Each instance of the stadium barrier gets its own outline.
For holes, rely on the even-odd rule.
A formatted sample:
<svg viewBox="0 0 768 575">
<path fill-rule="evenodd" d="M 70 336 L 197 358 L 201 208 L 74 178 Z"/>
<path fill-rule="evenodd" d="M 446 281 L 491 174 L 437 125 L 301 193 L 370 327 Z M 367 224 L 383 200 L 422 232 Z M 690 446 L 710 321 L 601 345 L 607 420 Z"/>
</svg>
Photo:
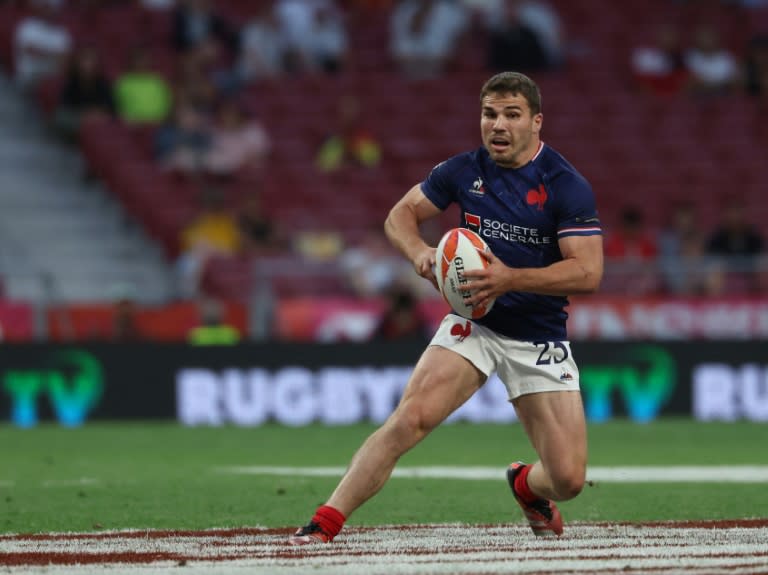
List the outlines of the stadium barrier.
<svg viewBox="0 0 768 575">
<path fill-rule="evenodd" d="M 65 426 L 78 426 L 93 420 L 174 419 L 185 425 L 231 425 L 254 426 L 270 422 L 299 426 L 317 422 L 333 425 L 383 421 L 395 406 L 425 341 L 399 342 L 372 344 L 246 344 L 228 347 L 191 347 L 184 345 L 100 344 L 61 346 L 46 344 L 8 344 L 0 347 L 0 419 L 21 427 L 32 427 L 42 421 L 56 421 Z M 573 351 L 580 365 L 582 390 L 588 418 L 595 423 L 623 416 L 642 423 L 667 415 L 692 416 L 701 420 L 738 420 L 768 421 L 768 363 L 765 340 L 705 342 L 574 342 Z M 506 391 L 499 381 L 491 381 L 452 417 L 452 421 L 514 422 L 514 412 L 506 400 Z"/>
<path fill-rule="evenodd" d="M 683 340 L 694 339 L 715 340 L 768 339 L 768 299 L 762 296 L 735 296 L 711 298 L 628 297 L 602 295 L 576 296 L 570 298 L 568 331 L 572 341 L 629 340 Z M 338 297 L 295 297 L 276 301 L 274 312 L 274 335 L 282 340 L 300 342 L 366 341 L 370 339 L 385 305 L 383 301 Z M 416 311 L 431 331 L 436 330 L 449 308 L 441 298 L 421 300 Z"/>
<path fill-rule="evenodd" d="M 768 339 L 768 300 L 764 297 L 675 298 L 653 297 L 632 297 L 596 295 L 571 298 L 569 332 L 572 341 L 629 340 L 737 340 Z M 276 339 L 295 342 L 364 342 L 370 340 L 387 304 L 383 298 L 364 299 L 339 296 L 281 298 L 267 306 L 273 328 L 261 332 L 248 322 L 258 313 L 241 302 L 225 302 L 227 323 L 237 328 L 247 339 L 262 340 Z M 0 302 L 0 341 L 17 343 L 47 341 L 61 343 L 114 340 L 115 303 L 65 304 L 52 306 L 38 313 L 33 305 L 21 302 Z M 165 305 L 137 306 L 135 312 L 136 328 L 146 342 L 185 342 L 191 329 L 200 324 L 199 307 L 193 302 L 175 302 Z M 416 311 L 425 324 L 427 331 L 434 331 L 449 309 L 443 299 L 429 298 L 419 301 Z"/>
</svg>

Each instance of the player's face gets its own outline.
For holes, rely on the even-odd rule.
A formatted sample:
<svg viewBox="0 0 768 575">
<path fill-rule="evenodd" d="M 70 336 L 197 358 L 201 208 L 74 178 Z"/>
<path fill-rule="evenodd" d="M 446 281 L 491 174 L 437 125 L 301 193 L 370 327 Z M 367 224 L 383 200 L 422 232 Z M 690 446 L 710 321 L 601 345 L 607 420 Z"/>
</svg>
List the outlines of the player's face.
<svg viewBox="0 0 768 575">
<path fill-rule="evenodd" d="M 521 95 L 491 93 L 483 98 L 481 110 L 481 132 L 483 143 L 493 160 L 502 167 L 513 168 L 521 167 L 533 158 L 539 146 L 539 135 L 543 118 L 541 113 L 533 115 L 525 98 Z"/>
</svg>

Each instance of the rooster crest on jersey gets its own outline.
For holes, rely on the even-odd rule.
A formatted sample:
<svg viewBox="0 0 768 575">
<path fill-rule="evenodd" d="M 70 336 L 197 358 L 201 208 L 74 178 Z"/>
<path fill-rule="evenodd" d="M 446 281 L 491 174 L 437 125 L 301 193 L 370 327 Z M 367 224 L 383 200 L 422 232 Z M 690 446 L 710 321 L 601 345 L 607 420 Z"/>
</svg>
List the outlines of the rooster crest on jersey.
<svg viewBox="0 0 768 575">
<path fill-rule="evenodd" d="M 448 231 L 441 239 L 436 250 L 436 276 L 439 289 L 445 300 L 457 314 L 469 319 L 479 319 L 488 313 L 496 300 L 491 301 L 484 306 L 472 306 L 464 303 L 464 299 L 472 295 L 464 286 L 469 282 L 463 273 L 466 271 L 486 268 L 489 264 L 486 254 L 491 252 L 484 240 L 474 232 L 465 228 L 455 228 Z"/>
</svg>

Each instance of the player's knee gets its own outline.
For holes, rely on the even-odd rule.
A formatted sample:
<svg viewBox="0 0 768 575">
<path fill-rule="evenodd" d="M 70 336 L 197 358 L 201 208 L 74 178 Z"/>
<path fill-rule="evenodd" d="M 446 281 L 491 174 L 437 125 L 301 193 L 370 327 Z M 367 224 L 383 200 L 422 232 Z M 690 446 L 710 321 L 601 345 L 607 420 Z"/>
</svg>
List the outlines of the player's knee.
<svg viewBox="0 0 768 575">
<path fill-rule="evenodd" d="M 398 409 L 398 429 L 412 437 L 421 438 L 425 436 L 436 427 L 437 423 L 430 418 L 428 412 L 415 402 L 410 402 Z"/>
</svg>

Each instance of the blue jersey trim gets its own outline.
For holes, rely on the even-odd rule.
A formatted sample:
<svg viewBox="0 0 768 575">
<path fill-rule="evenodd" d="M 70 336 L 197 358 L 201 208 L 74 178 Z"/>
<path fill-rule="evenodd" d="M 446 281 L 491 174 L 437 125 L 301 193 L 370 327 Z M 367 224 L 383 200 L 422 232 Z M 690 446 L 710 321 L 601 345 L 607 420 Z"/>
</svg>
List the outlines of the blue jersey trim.
<svg viewBox="0 0 768 575">
<path fill-rule="evenodd" d="M 600 227 L 596 227 L 592 227 L 582 228 L 577 228 L 571 227 L 562 229 L 557 232 L 558 238 L 568 237 L 573 236 L 583 236 L 602 235 L 602 230 Z"/>
</svg>

